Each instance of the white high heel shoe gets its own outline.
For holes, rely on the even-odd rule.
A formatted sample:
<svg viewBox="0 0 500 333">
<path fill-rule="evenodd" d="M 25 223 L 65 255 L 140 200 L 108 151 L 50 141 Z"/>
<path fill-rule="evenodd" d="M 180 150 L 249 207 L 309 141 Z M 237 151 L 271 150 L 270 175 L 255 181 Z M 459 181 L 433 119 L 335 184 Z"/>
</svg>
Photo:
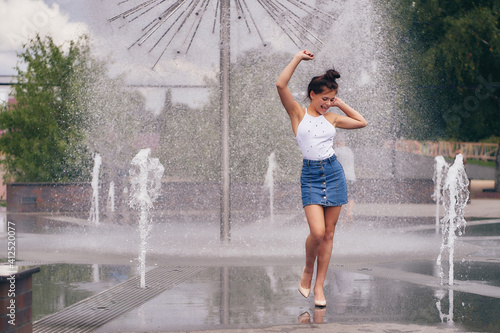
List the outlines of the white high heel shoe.
<svg viewBox="0 0 500 333">
<path fill-rule="evenodd" d="M 326 300 L 319 301 L 315 300 L 315 306 L 318 307 L 326 307 Z"/>
<path fill-rule="evenodd" d="M 310 288 L 308 289 L 302 287 L 300 282 L 299 281 L 299 285 L 298 289 L 301 294 L 306 298 L 309 296 L 310 292 Z M 302 273 L 303 276 L 305 269 L 305 267 L 304 266 Z"/>
</svg>

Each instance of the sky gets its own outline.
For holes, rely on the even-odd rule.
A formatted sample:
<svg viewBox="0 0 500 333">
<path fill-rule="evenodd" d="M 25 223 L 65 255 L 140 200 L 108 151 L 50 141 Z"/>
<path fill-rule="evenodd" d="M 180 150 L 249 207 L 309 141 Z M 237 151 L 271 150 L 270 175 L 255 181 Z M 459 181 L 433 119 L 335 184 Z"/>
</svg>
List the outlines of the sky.
<svg viewBox="0 0 500 333">
<path fill-rule="evenodd" d="M 144 15 L 131 20 L 131 17 L 110 22 L 110 19 L 145 0 L 0 0 L 0 75 L 14 75 L 17 61 L 16 52 L 22 51 L 22 45 L 38 33 L 42 36 L 49 35 L 53 37 L 56 44 L 61 45 L 86 33 L 90 38 L 95 56 L 109 62 L 110 76 L 121 76 L 129 85 L 203 85 L 206 78 L 216 79 L 219 67 L 219 48 L 218 25 L 213 34 L 213 24 L 219 20 L 214 17 L 217 0 L 209 0 L 206 12 L 197 13 L 203 17 L 195 39 L 187 53 L 185 51 L 189 41 L 187 33 L 179 33 L 167 49 L 165 46 L 170 37 L 164 37 L 158 47 L 151 48 L 161 35 L 160 30 L 142 45 L 133 44 L 142 34 L 142 30 L 167 7 L 158 7 Z M 363 29 L 372 29 L 367 18 L 370 0 L 330 0 L 323 2 L 338 9 L 339 20 L 330 20 L 332 24 L 331 31 L 322 31 L 327 38 L 321 52 L 317 52 L 317 59 L 322 57 L 328 60 L 336 53 L 347 61 L 357 61 L 356 68 L 360 68 L 360 58 L 368 69 L 359 76 L 365 79 L 374 66 L 374 62 L 366 58 L 373 53 L 372 49 L 363 50 L 364 45 L 372 43 L 373 37 L 364 34 Z M 246 0 L 253 17 L 246 17 L 247 21 L 237 18 L 237 10 L 232 7 L 231 20 L 231 61 L 236 61 L 239 54 L 251 48 L 260 48 L 266 52 L 284 51 L 293 54 L 299 50 L 298 46 L 293 44 L 286 35 L 255 0 Z M 161 107 L 165 96 L 164 89 L 145 87 L 140 89 L 145 94 L 152 110 Z M 174 102 L 184 100 L 195 105 L 203 102 L 206 97 L 203 93 L 190 95 L 190 88 L 172 90 Z M 337 44 L 341 41 L 349 46 L 352 42 L 358 44 L 358 49 L 346 48 L 340 52 Z M 183 29 L 196 29 L 196 23 L 186 22 Z M 304 0 L 314 5 L 321 2 L 314 0 Z M 302 49 L 312 47 L 307 45 L 300 45 Z M 252 25 L 252 21 L 256 21 L 257 29 Z M 162 6 L 173 3 L 167 0 Z M 188 96 L 199 95 L 192 100 Z M 314 25 L 324 24 L 318 21 Z M 263 49 L 263 42 L 268 45 Z"/>
<path fill-rule="evenodd" d="M 22 51 L 22 45 L 35 35 L 38 31 L 41 35 L 47 34 L 51 34 L 57 43 L 62 43 L 88 31 L 88 27 L 84 22 L 71 21 L 68 14 L 61 12 L 60 6 L 56 4 L 49 5 L 41 0 L 36 1 L 30 0 L 0 0 L 0 75 L 10 75 L 16 73 L 13 67 L 17 64 L 16 52 Z"/>
<path fill-rule="evenodd" d="M 182 84 L 194 76 L 198 77 L 211 74 L 218 65 L 218 28 L 212 33 L 214 11 L 217 1 L 210 0 L 204 18 L 189 52 L 176 53 L 177 46 L 172 43 L 171 48 L 167 50 L 155 68 L 151 69 L 163 50 L 163 45 L 159 45 L 153 52 L 149 51 L 152 42 L 159 38 L 151 38 L 149 45 L 137 46 L 127 49 L 141 34 L 141 29 L 152 21 L 152 16 L 145 15 L 131 23 L 121 19 L 109 23 L 112 17 L 143 2 L 142 0 L 0 0 L 0 75 L 15 74 L 13 68 L 16 63 L 16 51 L 22 50 L 22 45 L 38 33 L 43 36 L 50 34 L 58 45 L 84 34 L 89 35 L 99 56 L 113 62 L 119 70 L 131 77 L 131 82 L 138 83 L 154 81 L 163 81 L 167 79 L 164 74 L 178 71 L 184 73 L 176 78 Z M 246 26 L 240 22 L 243 29 L 232 31 L 232 48 L 243 49 L 260 43 L 255 30 L 250 38 L 243 35 Z M 276 25 L 272 26 L 259 17 L 259 24 L 266 33 L 265 38 L 272 40 L 275 47 L 281 48 L 283 37 Z M 178 44 L 182 41 L 186 46 L 189 42 L 182 33 L 175 39 Z M 154 15 L 155 19 L 166 7 L 157 7 Z M 140 75 L 136 74 L 138 69 L 149 69 L 150 74 L 144 71 Z M 262 16 L 258 9 L 253 10 L 255 16 Z M 187 22 L 184 27 L 193 29 L 191 22 Z M 158 37 L 162 34 L 158 32 L 154 37 Z M 167 37 L 161 43 L 166 44 Z"/>
<path fill-rule="evenodd" d="M 153 57 L 149 56 L 147 50 L 126 50 L 130 43 L 131 37 L 135 38 L 142 27 L 143 23 L 132 24 L 124 28 L 120 28 L 120 22 L 114 24 L 108 23 L 109 19 L 122 11 L 126 7 L 117 5 L 118 1 L 84 0 L 0 0 L 0 75 L 16 74 L 13 68 L 17 63 L 16 52 L 22 51 L 22 45 L 38 33 L 43 36 L 50 34 L 58 45 L 86 34 L 90 36 L 96 55 L 111 62 L 114 73 L 123 73 L 130 77 L 130 83 L 139 84 L 156 80 L 158 84 L 165 80 L 165 75 L 158 75 L 164 70 L 173 68 L 185 72 L 180 78 L 186 78 L 186 73 L 196 71 L 191 62 L 187 63 L 183 57 L 172 59 L 171 54 L 166 54 L 165 61 L 160 62 L 155 74 L 151 69 Z"/>
<path fill-rule="evenodd" d="M 216 78 L 218 67 L 218 29 L 212 34 L 216 1 L 210 1 L 204 18 L 189 52 L 177 53 L 173 42 L 167 51 L 161 44 L 151 52 L 153 38 L 143 45 L 129 48 L 141 34 L 141 30 L 155 17 L 145 15 L 131 23 L 121 19 L 111 22 L 111 18 L 145 1 L 136 0 L 0 0 L 0 75 L 16 75 L 15 67 L 18 62 L 16 54 L 22 50 L 22 45 L 37 34 L 52 36 L 58 46 L 85 34 L 90 36 L 93 50 L 96 56 L 109 62 L 110 76 L 121 76 L 130 85 L 203 85 L 206 78 Z M 242 35 L 246 29 L 232 30 L 232 48 L 242 50 L 260 43 L 254 30 L 251 43 L 248 37 Z M 266 29 L 275 46 L 279 47 L 282 39 L 276 31 L 277 26 Z M 164 98 L 164 92 L 153 88 L 140 88 L 143 93 L 154 99 L 153 95 L 158 95 L 156 99 Z M 181 36 L 176 38 L 175 42 L 187 44 L 185 37 Z M 153 108 L 158 108 L 162 101 L 151 102 Z M 182 95 L 190 90 L 186 88 L 176 91 Z M 233 61 L 237 53 L 232 51 Z M 167 38 L 163 38 L 162 43 L 166 44 Z M 157 65 L 151 69 L 159 58 Z"/>
</svg>

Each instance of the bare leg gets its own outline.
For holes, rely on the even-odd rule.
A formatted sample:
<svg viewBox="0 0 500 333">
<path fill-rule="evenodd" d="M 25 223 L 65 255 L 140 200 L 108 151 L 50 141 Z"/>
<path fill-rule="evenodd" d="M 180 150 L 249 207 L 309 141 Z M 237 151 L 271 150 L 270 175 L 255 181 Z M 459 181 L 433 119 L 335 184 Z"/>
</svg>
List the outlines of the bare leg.
<svg viewBox="0 0 500 333">
<path fill-rule="evenodd" d="M 319 205 L 309 205 L 304 208 L 310 231 L 305 243 L 306 257 L 306 262 L 304 272 L 302 275 L 300 284 L 304 288 L 310 289 L 315 263 L 320 247 L 325 235 L 325 212 L 323 207 Z"/>
<path fill-rule="evenodd" d="M 316 280 L 314 288 L 314 293 L 315 301 L 324 301 L 325 299 L 323 288 L 332 252 L 335 229 L 341 209 L 341 205 L 337 207 L 325 207 L 324 212 L 325 230 L 323 239 L 320 246 L 317 257 L 317 271 Z"/>
</svg>

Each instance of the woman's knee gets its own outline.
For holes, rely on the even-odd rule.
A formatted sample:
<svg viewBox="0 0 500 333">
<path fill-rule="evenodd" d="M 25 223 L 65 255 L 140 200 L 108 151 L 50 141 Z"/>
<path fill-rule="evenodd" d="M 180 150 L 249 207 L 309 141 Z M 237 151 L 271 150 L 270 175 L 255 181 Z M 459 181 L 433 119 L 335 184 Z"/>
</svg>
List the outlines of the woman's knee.
<svg viewBox="0 0 500 333">
<path fill-rule="evenodd" d="M 334 230 L 326 230 L 323 236 L 323 241 L 333 241 L 334 235 Z"/>
<path fill-rule="evenodd" d="M 321 244 L 325 237 L 325 232 L 324 230 L 322 231 L 311 231 L 310 233 L 310 237 L 313 242 L 318 245 Z"/>
</svg>

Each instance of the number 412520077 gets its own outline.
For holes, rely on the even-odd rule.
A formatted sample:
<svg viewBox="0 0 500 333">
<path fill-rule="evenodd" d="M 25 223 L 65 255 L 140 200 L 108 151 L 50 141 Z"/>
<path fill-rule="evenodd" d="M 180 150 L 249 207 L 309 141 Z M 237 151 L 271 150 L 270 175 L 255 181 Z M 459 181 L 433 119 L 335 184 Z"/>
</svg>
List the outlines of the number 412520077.
<svg viewBox="0 0 500 333">
<path fill-rule="evenodd" d="M 15 223 L 9 221 L 8 223 L 7 230 L 8 237 L 7 252 L 8 250 L 7 256 L 7 260 L 10 264 L 10 268 L 12 268 L 15 266 L 16 244 L 16 236 Z"/>
</svg>

